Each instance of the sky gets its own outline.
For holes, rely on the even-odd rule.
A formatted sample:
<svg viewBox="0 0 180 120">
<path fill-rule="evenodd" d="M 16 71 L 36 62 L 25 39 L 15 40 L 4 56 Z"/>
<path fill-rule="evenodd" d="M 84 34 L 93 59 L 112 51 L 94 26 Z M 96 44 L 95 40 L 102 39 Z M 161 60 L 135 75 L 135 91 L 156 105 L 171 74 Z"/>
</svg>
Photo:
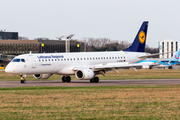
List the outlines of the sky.
<svg viewBox="0 0 180 120">
<path fill-rule="evenodd" d="M 116 40 L 127 41 L 130 43 L 132 43 L 143 21 L 149 21 L 148 32 L 146 42 L 147 45 L 151 47 L 158 47 L 158 42 L 162 41 L 165 39 L 180 40 L 180 20 L 180 0 L 0 0 L 0 30 L 5 29 L 11 32 L 19 32 L 19 36 L 27 37 L 30 39 L 41 37 L 45 37 L 53 40 L 63 35 L 75 34 L 74 39 L 78 39 L 80 40 L 91 37 L 96 38 L 108 38 L 112 40 Z"/>
</svg>

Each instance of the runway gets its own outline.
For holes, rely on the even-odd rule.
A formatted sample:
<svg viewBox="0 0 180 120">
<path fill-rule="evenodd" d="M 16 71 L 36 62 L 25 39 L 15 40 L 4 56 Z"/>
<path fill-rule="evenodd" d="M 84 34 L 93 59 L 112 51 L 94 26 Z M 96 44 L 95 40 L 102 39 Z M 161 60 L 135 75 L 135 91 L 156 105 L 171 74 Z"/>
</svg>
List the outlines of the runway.
<svg viewBox="0 0 180 120">
<path fill-rule="evenodd" d="M 90 83 L 89 80 L 73 80 L 69 83 L 65 82 L 65 83 L 60 80 L 54 80 L 36 81 L 26 81 L 26 83 L 20 83 L 20 81 L 0 81 L 0 88 L 7 87 L 29 87 L 34 86 L 32 87 L 39 86 L 46 86 L 53 87 L 51 86 L 62 87 L 78 87 L 95 86 L 131 86 L 148 85 L 176 85 L 180 84 L 180 79 L 132 79 L 130 80 L 100 80 L 100 82 L 98 83 Z"/>
</svg>

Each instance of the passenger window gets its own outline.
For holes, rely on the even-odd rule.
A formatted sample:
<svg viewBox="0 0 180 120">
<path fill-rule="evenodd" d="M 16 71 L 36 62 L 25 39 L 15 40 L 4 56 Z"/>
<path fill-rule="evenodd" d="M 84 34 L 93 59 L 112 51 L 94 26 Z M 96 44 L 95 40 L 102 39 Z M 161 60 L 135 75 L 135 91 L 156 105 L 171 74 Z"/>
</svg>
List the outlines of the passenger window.
<svg viewBox="0 0 180 120">
<path fill-rule="evenodd" d="M 89 60 L 89 58 L 86 59 Z"/>
<path fill-rule="evenodd" d="M 60 60 L 63 61 L 63 59 Z"/>
<path fill-rule="evenodd" d="M 83 59 L 86 60 L 86 58 Z"/>
<path fill-rule="evenodd" d="M 53 62 L 53 59 L 52 60 Z"/>
<path fill-rule="evenodd" d="M 72 61 L 72 58 L 69 59 Z"/>
<path fill-rule="evenodd" d="M 117 57 L 114 58 L 117 59 Z"/>
<path fill-rule="evenodd" d="M 105 58 L 108 59 L 108 57 Z"/>
<path fill-rule="evenodd" d="M 82 61 L 82 58 L 81 59 Z"/>
<path fill-rule="evenodd" d="M 111 59 L 111 57 L 108 58 Z"/>
<path fill-rule="evenodd" d="M 117 58 L 120 59 L 120 57 Z"/>
<path fill-rule="evenodd" d="M 75 61 L 75 58 L 74 59 Z"/>
<path fill-rule="evenodd" d="M 49 60 L 50 62 L 50 59 Z"/>
<path fill-rule="evenodd" d="M 38 61 L 41 62 L 41 60 Z"/>
<path fill-rule="evenodd" d="M 111 58 L 114 59 L 114 57 Z"/>
<path fill-rule="evenodd" d="M 66 61 L 66 59 L 63 60 Z"/>
<path fill-rule="evenodd" d="M 79 58 L 76 59 L 79 60 Z"/>
</svg>

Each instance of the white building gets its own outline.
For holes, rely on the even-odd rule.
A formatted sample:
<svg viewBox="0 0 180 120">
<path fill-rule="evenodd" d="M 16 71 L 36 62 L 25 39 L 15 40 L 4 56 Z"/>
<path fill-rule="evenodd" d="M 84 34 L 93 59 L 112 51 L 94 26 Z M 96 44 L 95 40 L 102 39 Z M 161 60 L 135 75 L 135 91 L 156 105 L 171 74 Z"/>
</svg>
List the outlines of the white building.
<svg viewBox="0 0 180 120">
<path fill-rule="evenodd" d="M 159 42 L 159 53 L 162 53 L 171 52 L 173 53 L 168 53 L 163 55 L 159 55 L 159 58 L 171 58 L 176 52 L 180 47 L 180 41 L 174 41 L 170 39 L 166 39 L 162 42 Z"/>
</svg>

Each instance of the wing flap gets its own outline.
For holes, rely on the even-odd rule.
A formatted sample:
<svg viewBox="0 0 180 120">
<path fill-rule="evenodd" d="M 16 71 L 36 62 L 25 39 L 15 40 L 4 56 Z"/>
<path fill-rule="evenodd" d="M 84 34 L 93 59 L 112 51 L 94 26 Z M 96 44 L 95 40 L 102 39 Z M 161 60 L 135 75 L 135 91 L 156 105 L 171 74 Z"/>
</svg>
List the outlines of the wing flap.
<svg viewBox="0 0 180 120">
<path fill-rule="evenodd" d="M 95 66 L 94 65 L 93 70 L 106 69 L 113 69 L 113 68 L 117 69 L 128 68 L 136 67 L 140 67 L 143 65 L 139 64 L 123 64 L 119 65 L 107 65 Z"/>
</svg>

